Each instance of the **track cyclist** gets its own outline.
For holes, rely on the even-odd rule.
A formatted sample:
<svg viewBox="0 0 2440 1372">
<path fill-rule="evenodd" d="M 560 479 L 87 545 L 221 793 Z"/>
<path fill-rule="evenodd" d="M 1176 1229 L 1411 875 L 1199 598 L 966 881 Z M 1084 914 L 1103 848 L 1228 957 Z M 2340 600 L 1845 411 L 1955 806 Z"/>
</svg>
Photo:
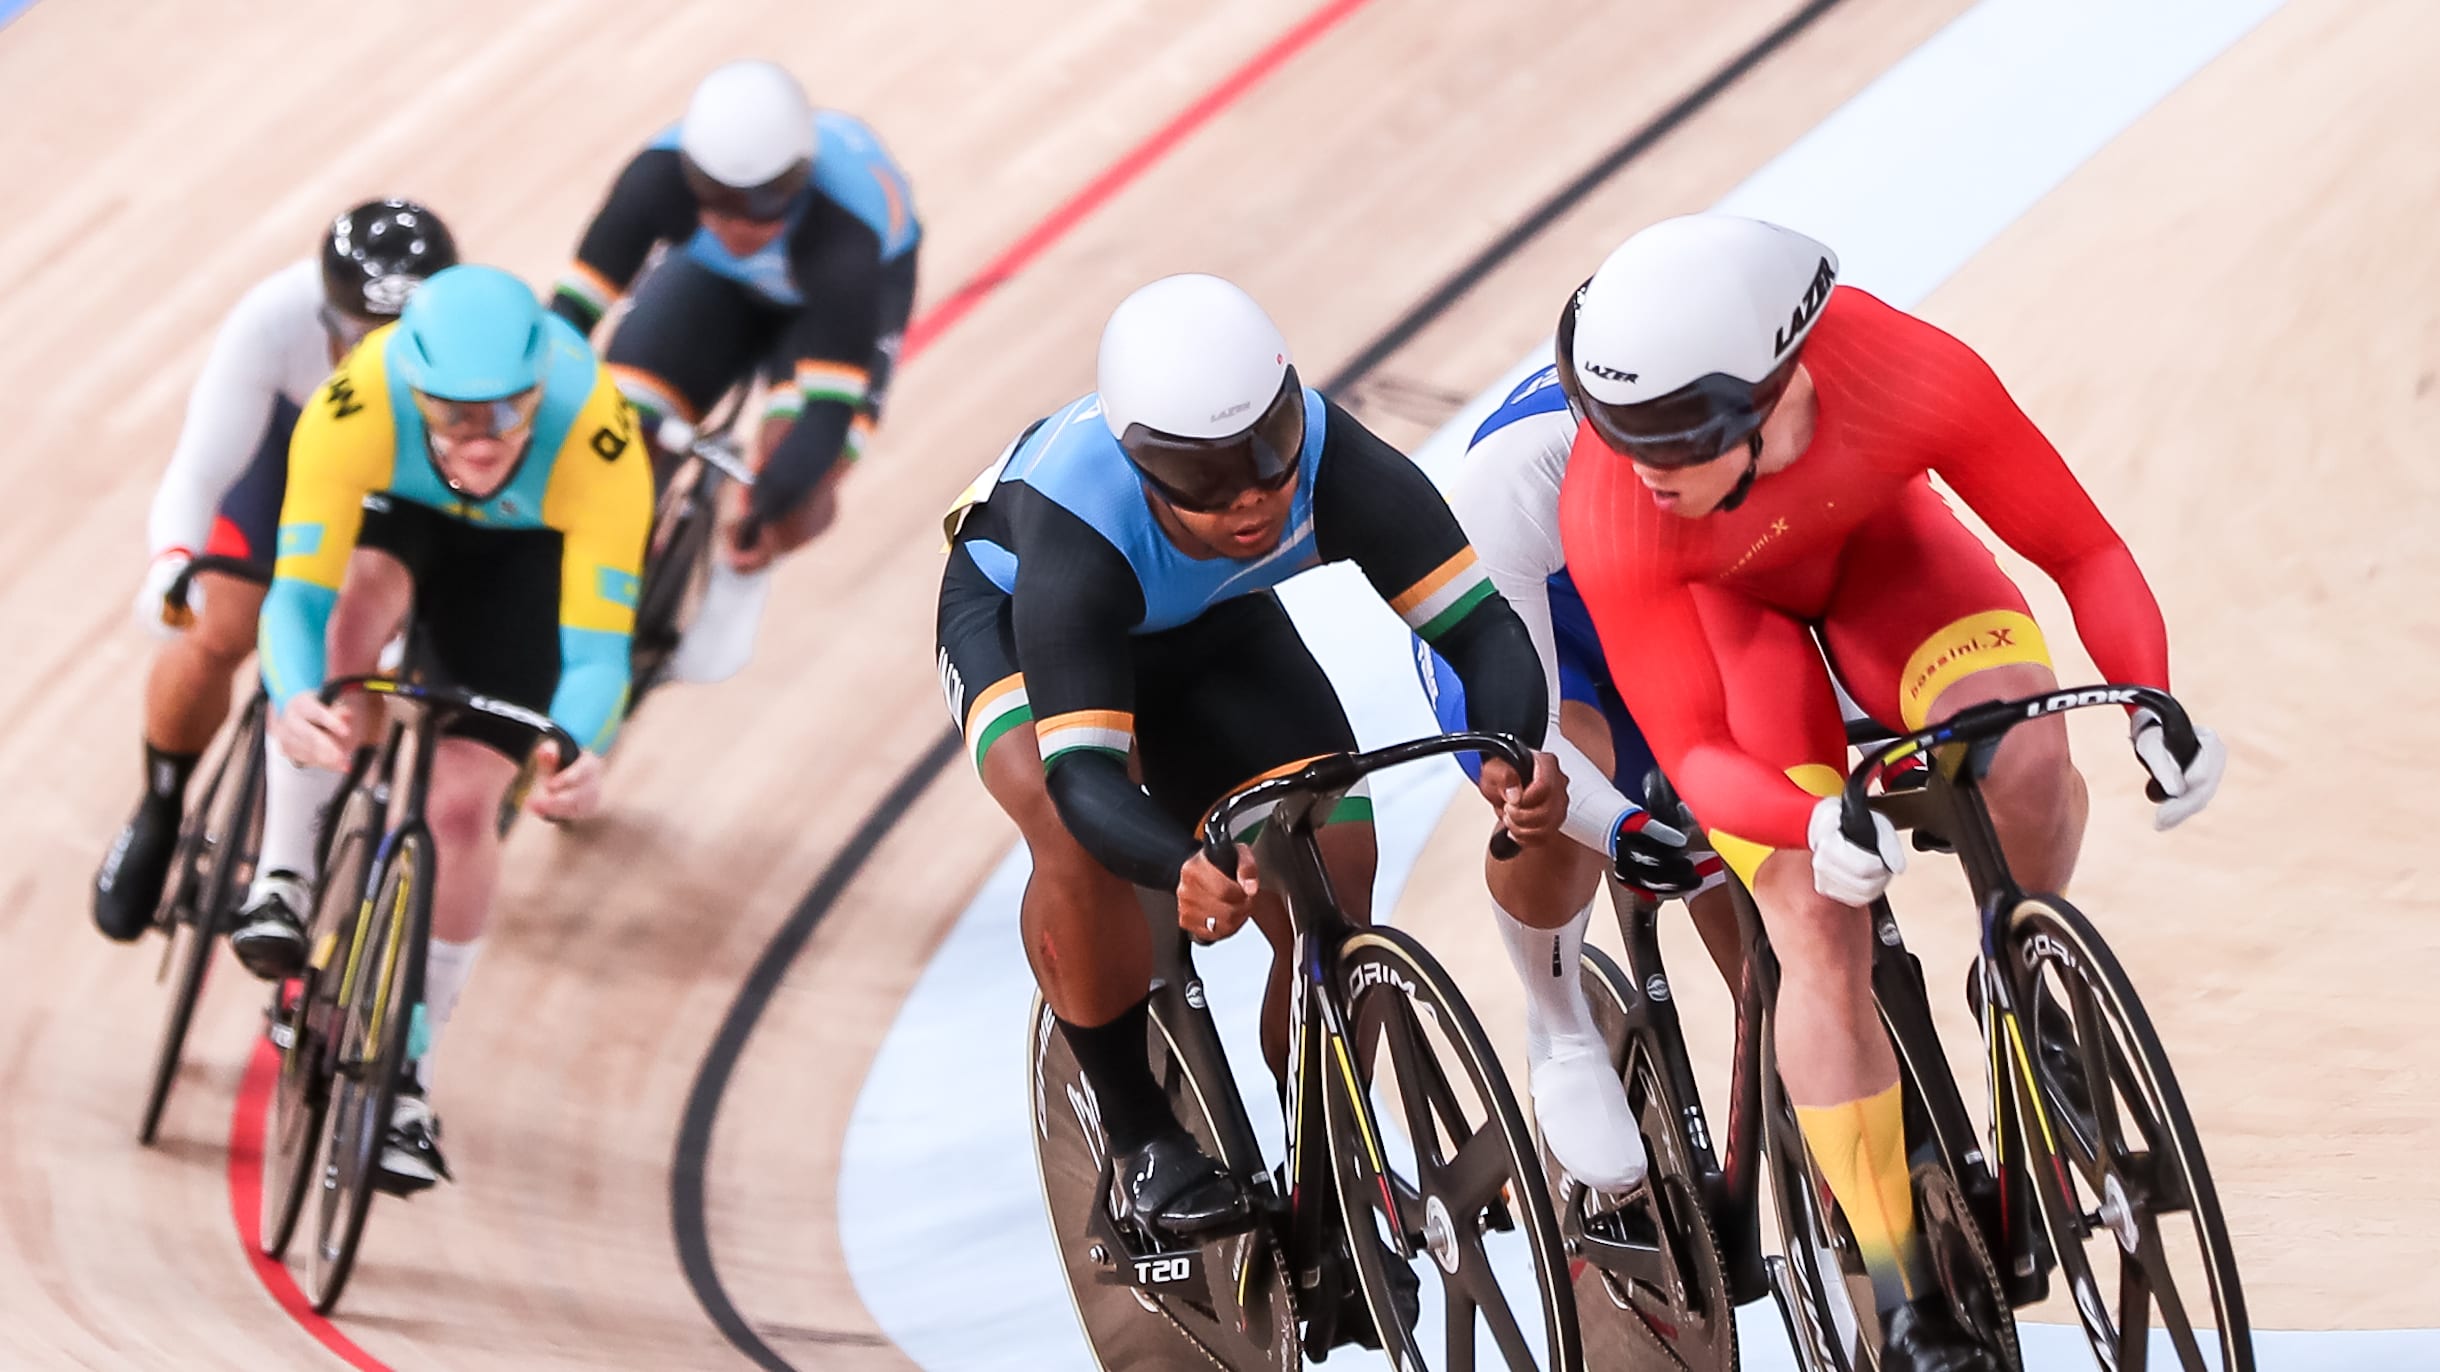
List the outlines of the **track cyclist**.
<svg viewBox="0 0 2440 1372">
<path fill-rule="evenodd" d="M 534 785 L 526 805 L 545 819 L 579 819 L 599 805 L 603 750 L 625 707 L 634 597 L 651 516 L 652 482 L 632 411 L 580 335 L 547 312 L 524 282 L 494 267 L 456 266 L 419 286 L 394 326 L 373 333 L 309 401 L 295 431 L 274 582 L 264 602 L 258 655 L 276 710 L 271 733 L 284 757 L 269 767 L 259 873 L 231 945 L 256 976 L 278 979 L 300 971 L 317 828 L 354 746 L 369 739 L 372 711 L 361 696 L 326 706 L 316 693 L 328 678 L 369 672 L 413 605 L 412 657 L 422 670 L 469 689 L 550 714 L 586 751 Z M 472 968 L 498 883 L 501 803 L 524 761 L 530 736 L 477 715 L 446 728 L 434 757 L 427 810 L 437 857 L 424 1015 L 431 1042 L 448 1020 Z M 402 1086 L 381 1161 L 384 1189 L 413 1192 L 448 1176 L 427 1096 L 433 1078 L 428 1047 Z"/>
<path fill-rule="evenodd" d="M 949 702 L 987 789 L 1020 828 L 1034 863 L 1020 918 L 1033 970 L 1096 1100 L 1126 1207 L 1138 1224 L 1182 1236 L 1244 1223 L 1250 1200 L 1174 1119 L 1146 1059 L 1149 933 L 1128 883 L 1175 894 L 1182 928 L 1204 940 L 1229 936 L 1251 916 L 1275 945 L 1262 1042 L 1275 1074 L 1287 1060 L 1285 914 L 1248 868 L 1223 873 L 1201 854 L 1194 828 L 1210 803 L 1251 777 L 1355 745 L 1335 692 L 1269 588 L 1318 563 L 1349 558 L 1399 615 L 1448 659 L 1470 688 L 1470 724 L 1540 745 L 1547 713 L 1543 683 L 1526 629 L 1492 588 L 1437 490 L 1413 464 L 1299 379 L 1284 339 L 1259 306 L 1236 286 L 1210 275 L 1174 275 L 1144 286 L 1116 307 L 1100 340 L 1096 390 L 1031 426 L 959 501 L 939 604 L 940 667 Z M 1529 780 L 1493 762 L 1481 788 L 1522 845 L 1554 840 L 1567 799 L 1556 761 L 1542 753 Z M 1353 791 L 1319 838 L 1335 889 L 1360 919 L 1369 902 L 1375 853 L 1368 798 Z"/>
<path fill-rule="evenodd" d="M 1724 971 L 1736 967 L 1736 931 L 1720 859 L 1646 813 L 1628 794 L 1638 794 L 1654 761 L 1622 699 L 1562 556 L 1558 519 L 1560 492 L 1577 423 L 1552 365 L 1522 380 L 1476 430 L 1449 489 L 1449 501 L 1496 590 L 1515 608 L 1533 640 L 1551 693 L 1547 743 L 1567 777 L 1569 802 L 1563 830 L 1576 843 L 1542 845 L 1485 865 L 1494 921 L 1525 992 L 1528 1061 L 1535 1116 L 1551 1152 L 1572 1177 L 1600 1192 L 1624 1192 L 1642 1181 L 1647 1163 L 1635 1117 L 1581 989 L 1579 955 L 1605 869 L 1624 885 L 1658 896 L 1697 896 L 1689 905 Z M 1417 663 L 1442 728 L 1466 728 L 1467 692 L 1446 660 L 1417 638 Z"/>
<path fill-rule="evenodd" d="M 231 707 L 231 683 L 255 642 L 257 617 L 269 579 L 292 428 L 307 399 L 361 338 L 398 315 L 411 288 L 458 259 L 451 233 L 431 211 L 411 201 L 384 198 L 358 205 L 330 221 L 317 257 L 288 264 L 251 288 L 225 318 L 189 396 L 184 424 L 150 510 L 148 534 L 152 557 L 132 606 L 139 626 L 166 639 L 153 658 L 146 688 L 143 742 L 145 794 L 112 845 L 95 881 L 94 915 L 103 933 L 116 941 L 134 940 L 150 925 L 174 856 L 187 781 Z M 196 577 L 185 615 L 165 597 L 198 552 L 243 560 L 260 570 L 255 580 L 209 572 Z"/>
<path fill-rule="evenodd" d="M 862 452 L 878 422 L 914 298 L 920 230 L 907 178 L 868 126 L 846 113 L 814 109 L 794 76 L 768 61 L 737 61 L 712 70 L 697 86 L 682 122 L 665 130 L 627 164 L 588 229 L 551 305 L 554 312 L 587 334 L 631 287 L 636 291 L 604 354 L 623 391 L 656 436 L 671 417 L 692 428 L 729 388 L 760 373 L 767 395 L 751 458 L 758 479 L 750 492 L 732 487 L 704 600 L 670 664 L 673 677 L 698 683 L 727 679 L 749 661 L 775 559 L 817 537 L 835 519 L 837 483 Z M 635 280 L 656 245 L 672 245 L 638 287 Z"/>
<path fill-rule="evenodd" d="M 1564 551 L 1629 709 L 1722 854 L 1754 893 L 1781 965 L 1776 1050 L 1803 1134 L 1870 1267 L 1886 1327 L 1885 1369 L 1953 1369 L 1993 1365 L 1954 1323 L 1933 1285 L 1913 1214 L 1897 1068 L 1869 994 L 1869 905 L 1903 866 L 1902 846 L 1884 819 L 1869 850 L 1841 837 L 1836 799 L 1847 749 L 1827 666 L 1874 719 L 1913 730 L 1978 703 L 2056 689 L 2043 640 L 2019 590 L 1928 482 L 1935 471 L 2001 538 L 2061 586 L 2091 657 L 2109 680 L 2167 688 L 2169 655 L 2161 613 L 2132 556 L 2057 453 L 1973 350 L 1934 327 L 1838 281 L 1836 256 L 1811 238 L 1759 221 L 1709 213 L 1662 221 L 1628 238 L 1568 303 L 1558 331 L 1559 377 L 1582 415 L 1560 504 Z M 2030 889 L 2064 890 L 2081 842 L 2088 800 L 2058 717 L 2019 726 L 1999 748 L 1984 790 L 2010 865 Z M 2172 758 L 2157 718 L 2136 710 L 2130 732 L 2166 829 L 2199 810 L 2216 790 L 2226 754 L 2209 730 L 2190 764 Z"/>
</svg>

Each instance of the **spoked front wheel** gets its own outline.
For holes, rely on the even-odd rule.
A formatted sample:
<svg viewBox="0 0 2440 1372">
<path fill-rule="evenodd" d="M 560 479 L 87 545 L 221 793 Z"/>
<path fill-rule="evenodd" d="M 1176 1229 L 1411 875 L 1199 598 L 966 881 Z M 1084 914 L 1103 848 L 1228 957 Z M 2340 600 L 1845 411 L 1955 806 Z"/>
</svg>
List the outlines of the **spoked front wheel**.
<svg viewBox="0 0 2440 1372">
<path fill-rule="evenodd" d="M 331 1099 L 316 1169 L 316 1224 L 304 1267 L 304 1287 L 316 1311 L 327 1314 L 335 1307 L 351 1273 L 373 1195 L 400 1076 L 409 1061 L 408 1041 L 421 986 L 414 939 L 429 923 L 433 862 L 428 836 L 411 831 L 393 845 L 378 871 L 372 901 L 342 980 L 336 1031 L 331 1044 Z"/>
<path fill-rule="evenodd" d="M 1163 1264 L 1163 1273 L 1186 1265 L 1187 1277 L 1148 1286 L 1124 1284 L 1153 1246 L 1114 1218 L 1097 1103 L 1046 1003 L 1036 996 L 1029 1035 L 1031 1129 L 1044 1201 L 1076 1314 L 1101 1367 L 1111 1372 L 1159 1372 L 1183 1366 L 1214 1365 L 1236 1372 L 1292 1372 L 1302 1364 L 1290 1277 L 1267 1224 L 1199 1245 L 1192 1265 Z M 1210 1157 L 1227 1160 L 1204 1103 L 1205 1092 L 1234 1090 L 1231 1083 L 1202 1083 L 1186 1066 L 1156 1001 L 1148 1035 L 1149 1061 L 1175 1115 Z"/>
<path fill-rule="evenodd" d="M 159 1124 L 183 1060 L 183 1049 L 214 950 L 251 866 L 257 836 L 262 785 L 263 701 L 258 693 L 227 738 L 224 748 L 182 829 L 163 915 L 171 944 L 165 954 L 164 973 L 174 970 L 175 978 L 139 1128 L 139 1141 L 148 1146 L 156 1141 Z"/>
<path fill-rule="evenodd" d="M 1643 990 L 1605 953 L 1587 946 L 1582 957 L 1582 980 L 1588 1004 L 1626 1086 L 1650 1162 L 1647 1184 L 1624 1196 L 1604 1197 L 1572 1181 L 1544 1149 L 1546 1171 L 1559 1206 L 1560 1231 L 1574 1262 L 1575 1298 L 1587 1363 L 1601 1369 L 1653 1369 L 1657 1372 L 1732 1372 L 1739 1365 L 1735 1321 L 1714 1228 L 1705 1207 L 1692 1149 L 1684 1132 L 1692 1118 L 1660 1062 L 1661 1042 L 1648 1030 Z"/>
<path fill-rule="evenodd" d="M 2104 1366 L 2142 1370 L 2158 1350 L 2187 1372 L 2252 1372 L 2254 1358 L 2237 1266 L 2195 1126 L 2159 1040 L 2126 974 L 2085 917 L 2061 899 L 2037 896 L 2019 903 L 2007 922 L 2009 969 L 2017 1015 L 2009 1023 L 2016 1093 L 2042 1215 L 2088 1337 Z M 2028 1093 L 2023 1074 L 2029 1070 L 2039 1089 Z"/>
<path fill-rule="evenodd" d="M 1340 945 L 1338 986 L 1354 1062 L 1327 1064 L 1324 1079 L 1339 1201 L 1363 1295 L 1395 1367 L 1459 1371 L 1495 1367 L 1571 1372 L 1584 1366 L 1574 1296 L 1536 1145 L 1475 1016 L 1436 961 L 1412 938 L 1396 928 L 1367 928 Z M 1349 1098 L 1346 1068 L 1366 1087 L 1365 1099 Z M 1435 1279 L 1428 1287 L 1415 1278 L 1419 1269 Z"/>
</svg>

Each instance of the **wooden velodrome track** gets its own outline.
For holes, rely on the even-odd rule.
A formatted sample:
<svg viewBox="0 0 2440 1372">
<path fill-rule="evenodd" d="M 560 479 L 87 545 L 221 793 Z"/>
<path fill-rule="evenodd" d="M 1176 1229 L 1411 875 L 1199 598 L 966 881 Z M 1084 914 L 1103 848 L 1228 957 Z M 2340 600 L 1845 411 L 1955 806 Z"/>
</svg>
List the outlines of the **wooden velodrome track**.
<svg viewBox="0 0 2440 1372">
<path fill-rule="evenodd" d="M 795 1366 L 903 1366 L 849 1285 L 834 1225 L 840 1136 L 872 1053 L 934 945 L 1008 842 L 1008 828 L 958 767 L 923 767 L 943 730 L 929 653 L 939 508 L 1028 418 L 1086 387 L 1101 318 L 1126 289 L 1171 269 L 1226 273 L 1266 300 L 1316 377 L 1364 364 L 1349 393 L 1387 435 L 1414 441 L 1542 336 L 1562 291 L 1634 224 L 1711 202 L 1964 8 L 1964 0 L 1848 0 L 1830 5 L 1386 350 L 1368 346 L 1547 198 L 1790 18 L 1790 0 L 1435 0 L 849 6 L 427 3 L 414 13 L 42 0 L 0 32 L 0 409 L 10 416 L 0 517 L 0 975 L 0 1367 L 657 1367 L 738 1365 L 736 1326 Z M 611 814 L 573 834 L 529 828 L 513 851 L 505 913 L 444 1052 L 454 1189 L 378 1209 L 336 1332 L 300 1328 L 262 1284 L 232 1225 L 230 1118 L 254 1054 L 259 995 L 222 969 L 159 1148 L 131 1139 L 159 1004 L 150 954 L 105 947 L 85 917 L 85 883 L 135 784 L 134 719 L 146 646 L 126 624 L 144 509 L 211 328 L 244 286 L 308 248 L 323 217 L 368 193 L 416 194 L 446 214 L 470 253 L 547 281 L 621 158 L 678 110 L 699 71 L 739 52 L 788 60 L 821 101 L 868 116 L 910 167 L 925 218 L 925 327 L 841 527 L 786 570 L 754 668 L 729 685 L 664 698 L 620 749 Z M 2428 242 L 2440 205 L 2440 97 L 2425 79 L 2440 17 L 2417 0 L 2293 0 L 2025 215 L 1921 307 L 1984 350 L 2081 471 L 2143 560 L 2173 624 L 2180 690 L 2231 742 L 2231 780 L 2212 813 L 2170 837 L 2151 835 L 2106 725 L 2078 734 L 2096 814 L 2079 889 L 2149 992 L 2208 1137 L 2261 1325 L 2312 1329 L 2440 1323 L 2429 1235 L 2440 1205 L 2416 1160 L 2440 1135 L 2427 1005 L 2440 904 L 2423 884 L 2437 808 L 2417 790 L 2440 684 L 2440 481 L 2440 268 Z M 1404 910 L 1454 964 L 1499 969 L 1480 921 L 1471 810 L 1457 810 Z M 1961 967 L 1957 930 L 1918 916 L 1909 932 L 1934 967 Z M 1512 1029 L 1501 973 L 1468 981 L 1497 1029 Z M 729 1010 L 758 966 L 770 975 L 751 1034 Z M 1901 884 L 1917 909 L 1946 892 L 1936 869 Z M 2065 645 L 2057 599 L 2035 578 L 2036 607 Z"/>
</svg>

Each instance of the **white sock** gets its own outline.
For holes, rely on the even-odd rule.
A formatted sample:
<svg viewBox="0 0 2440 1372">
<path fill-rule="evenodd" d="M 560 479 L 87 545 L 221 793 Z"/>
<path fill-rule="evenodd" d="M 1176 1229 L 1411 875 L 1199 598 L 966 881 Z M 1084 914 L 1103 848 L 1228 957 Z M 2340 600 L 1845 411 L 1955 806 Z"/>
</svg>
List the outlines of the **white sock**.
<svg viewBox="0 0 2440 1372">
<path fill-rule="evenodd" d="M 1564 925 L 1554 929 L 1536 929 L 1522 922 L 1494 901 L 1494 918 L 1525 994 L 1529 1062 L 1546 1060 L 1555 1041 L 1571 1040 L 1581 1044 L 1600 1045 L 1600 1035 L 1581 990 L 1580 954 L 1593 907 L 1590 902 Z"/>
<path fill-rule="evenodd" d="M 680 680 L 711 685 L 735 675 L 749 663 L 773 577 L 770 567 L 751 573 L 740 573 L 716 556 L 712 561 L 701 602 L 672 659 L 671 674 Z"/>
<path fill-rule="evenodd" d="M 428 1022 L 428 1038 L 423 1055 L 416 1064 L 416 1079 L 428 1095 L 431 1090 L 434 1077 L 433 1063 L 440 1033 L 452 1015 L 472 969 L 481 945 L 479 938 L 460 943 L 436 938 L 428 944 L 423 1003 Z"/>
<path fill-rule="evenodd" d="M 339 773 L 297 766 L 266 740 L 266 748 L 272 751 L 267 763 L 261 848 L 257 866 L 257 886 L 264 875 L 276 870 L 291 871 L 309 882 L 316 874 L 315 851 L 321 817 L 344 778 Z"/>
</svg>

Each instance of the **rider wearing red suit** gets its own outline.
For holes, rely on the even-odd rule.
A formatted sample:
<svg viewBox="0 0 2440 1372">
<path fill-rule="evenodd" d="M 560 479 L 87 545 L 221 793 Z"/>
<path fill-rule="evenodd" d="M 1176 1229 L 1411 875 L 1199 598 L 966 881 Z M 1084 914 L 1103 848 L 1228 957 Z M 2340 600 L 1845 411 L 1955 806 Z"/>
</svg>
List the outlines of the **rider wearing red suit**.
<svg viewBox="0 0 2440 1372">
<path fill-rule="evenodd" d="M 1929 482 L 1935 472 L 2003 540 L 2061 585 L 2086 648 L 2107 679 L 2168 688 L 2167 639 L 2159 608 L 2131 554 L 2061 458 L 1974 351 L 1941 330 L 1837 281 L 1837 259 L 1825 246 L 1781 227 L 1717 214 L 1663 221 L 1630 238 L 1571 301 L 1559 328 L 1559 376 L 1580 419 L 1559 511 L 1567 564 L 1610 657 L 1613 678 L 1659 763 L 1755 896 L 1783 972 L 1775 1018 L 1778 1063 L 1810 1148 L 1872 1268 L 1886 1335 L 1885 1369 L 1989 1366 L 1932 1288 L 1912 1216 L 1897 1069 L 1870 998 L 1868 905 L 1903 864 L 1902 847 L 1882 819 L 1869 851 L 1839 835 L 1835 799 L 1847 753 L 1830 667 L 1867 714 L 1910 730 L 1978 703 L 2056 689 L 2042 635 L 2017 588 Z M 2085 792 L 2059 719 L 2019 727 L 2000 748 L 1984 790 L 2012 867 L 2029 889 L 2062 890 L 2071 874 L 2085 819 Z M 2134 747 L 2164 793 L 2162 828 L 2199 809 L 2215 788 L 2225 753 L 2207 729 L 2194 759 L 2172 758 L 2155 718 L 2136 713 Z"/>
</svg>

